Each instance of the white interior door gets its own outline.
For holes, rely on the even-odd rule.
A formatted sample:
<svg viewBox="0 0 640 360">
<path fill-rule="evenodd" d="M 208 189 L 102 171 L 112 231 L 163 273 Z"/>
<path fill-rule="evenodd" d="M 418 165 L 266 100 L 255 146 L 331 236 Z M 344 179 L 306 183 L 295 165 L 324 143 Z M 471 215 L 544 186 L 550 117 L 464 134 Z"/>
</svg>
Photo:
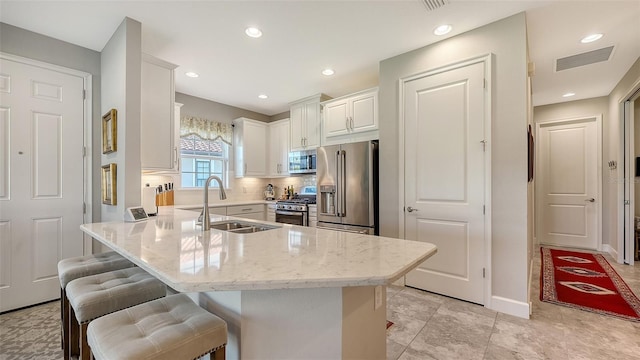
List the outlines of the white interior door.
<svg viewBox="0 0 640 360">
<path fill-rule="evenodd" d="M 6 59 L 0 60 L 0 311 L 5 311 L 53 299 L 59 298 L 59 283 L 57 275 L 57 263 L 61 258 L 83 255 L 83 236 L 79 228 L 83 220 L 83 127 L 84 123 L 83 78 Z"/>
<path fill-rule="evenodd" d="M 432 243 L 437 246 L 437 253 L 405 277 L 407 285 L 481 304 L 484 304 L 484 290 L 483 271 L 485 255 L 484 194 L 485 189 L 484 178 L 485 159 L 484 146 L 485 98 L 484 90 L 485 64 L 481 62 L 458 67 L 451 70 L 415 79 L 404 83 L 403 113 L 405 126 L 405 221 L 405 238 Z"/>
<path fill-rule="evenodd" d="M 598 139 L 598 117 L 590 117 L 578 119 L 538 124 L 538 137 L 536 145 L 537 151 L 536 196 L 538 227 L 537 236 L 540 244 L 598 250 L 598 206 L 600 199 L 598 180 L 598 165 L 597 154 L 600 147 Z"/>
</svg>

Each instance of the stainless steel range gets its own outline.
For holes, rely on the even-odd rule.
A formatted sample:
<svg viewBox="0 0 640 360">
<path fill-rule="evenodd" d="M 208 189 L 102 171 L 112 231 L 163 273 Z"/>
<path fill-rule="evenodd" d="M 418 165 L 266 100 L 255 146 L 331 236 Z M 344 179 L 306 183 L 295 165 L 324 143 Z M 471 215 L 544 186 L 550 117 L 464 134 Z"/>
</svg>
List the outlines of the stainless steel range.
<svg viewBox="0 0 640 360">
<path fill-rule="evenodd" d="M 316 204 L 315 186 L 314 188 L 314 193 L 304 192 L 297 197 L 299 198 L 284 200 L 279 200 L 276 205 L 276 209 L 275 214 L 276 218 L 276 222 L 302 226 L 309 226 L 309 217 L 308 204 Z"/>
</svg>

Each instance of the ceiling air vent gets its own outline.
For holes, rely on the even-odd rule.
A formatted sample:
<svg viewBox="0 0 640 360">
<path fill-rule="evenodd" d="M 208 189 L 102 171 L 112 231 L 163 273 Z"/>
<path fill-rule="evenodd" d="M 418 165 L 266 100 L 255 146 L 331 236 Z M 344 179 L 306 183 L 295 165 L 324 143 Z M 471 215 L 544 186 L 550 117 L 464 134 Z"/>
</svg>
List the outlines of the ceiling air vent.
<svg viewBox="0 0 640 360">
<path fill-rule="evenodd" d="M 437 9 L 443 6 L 449 2 L 448 0 L 420 0 L 425 6 L 428 11 L 432 11 Z"/>
<path fill-rule="evenodd" d="M 556 60 L 556 72 L 587 65 L 605 61 L 609 60 L 610 57 L 615 46 L 610 46 L 605 48 L 595 50 L 583 53 L 562 58 Z"/>
</svg>

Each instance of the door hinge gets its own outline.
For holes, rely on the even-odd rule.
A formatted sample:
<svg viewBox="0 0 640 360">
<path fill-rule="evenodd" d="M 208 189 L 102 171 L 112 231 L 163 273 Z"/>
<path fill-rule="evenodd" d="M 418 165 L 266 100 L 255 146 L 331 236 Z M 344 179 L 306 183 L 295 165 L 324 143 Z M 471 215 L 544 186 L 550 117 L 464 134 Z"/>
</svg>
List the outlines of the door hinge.
<svg viewBox="0 0 640 360">
<path fill-rule="evenodd" d="M 486 213 L 485 210 L 486 212 L 486 207 L 487 206 L 483 205 L 483 215 L 487 214 Z"/>
<path fill-rule="evenodd" d="M 486 270 L 484 267 L 482 270 L 482 277 L 485 278 L 486 276 Z"/>
<path fill-rule="evenodd" d="M 87 148 L 85 147 L 83 147 L 82 152 L 82 156 L 85 157 L 86 157 L 87 153 Z"/>
<path fill-rule="evenodd" d="M 82 90 L 82 99 L 85 100 L 86 98 L 86 90 Z"/>
<path fill-rule="evenodd" d="M 83 214 L 86 214 L 86 204 L 87 203 L 83 202 Z"/>
<path fill-rule="evenodd" d="M 630 205 L 630 200 L 624 200 L 624 205 Z"/>
<path fill-rule="evenodd" d="M 486 90 L 487 84 L 487 80 L 485 79 L 487 78 L 483 79 L 483 88 L 485 88 Z"/>
</svg>

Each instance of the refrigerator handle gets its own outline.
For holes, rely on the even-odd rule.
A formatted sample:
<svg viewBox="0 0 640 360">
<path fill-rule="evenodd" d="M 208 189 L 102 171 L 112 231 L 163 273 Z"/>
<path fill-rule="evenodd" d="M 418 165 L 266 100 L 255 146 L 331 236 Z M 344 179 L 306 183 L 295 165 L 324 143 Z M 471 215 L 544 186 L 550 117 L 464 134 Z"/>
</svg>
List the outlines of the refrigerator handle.
<svg viewBox="0 0 640 360">
<path fill-rule="evenodd" d="M 341 163 L 342 167 L 342 171 L 341 178 L 342 183 L 340 188 L 341 196 L 341 217 L 345 217 L 346 215 L 346 194 L 344 193 L 346 190 L 346 151 L 342 149 L 341 153 L 342 159 Z"/>
<path fill-rule="evenodd" d="M 341 215 L 342 198 L 341 187 L 341 172 L 342 168 L 340 162 L 341 158 L 340 157 L 340 151 L 338 150 L 335 155 L 336 155 L 336 208 L 335 212 L 336 216 L 340 217 Z"/>
</svg>

